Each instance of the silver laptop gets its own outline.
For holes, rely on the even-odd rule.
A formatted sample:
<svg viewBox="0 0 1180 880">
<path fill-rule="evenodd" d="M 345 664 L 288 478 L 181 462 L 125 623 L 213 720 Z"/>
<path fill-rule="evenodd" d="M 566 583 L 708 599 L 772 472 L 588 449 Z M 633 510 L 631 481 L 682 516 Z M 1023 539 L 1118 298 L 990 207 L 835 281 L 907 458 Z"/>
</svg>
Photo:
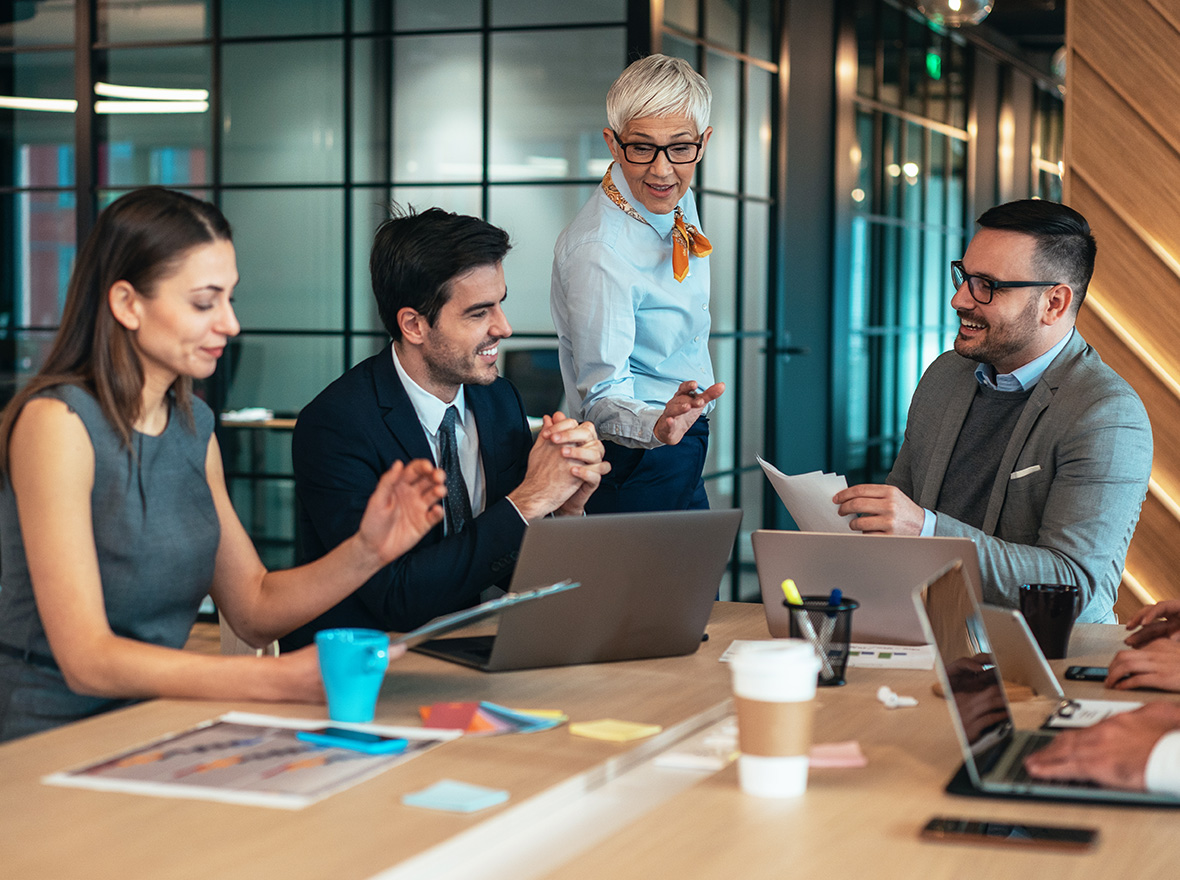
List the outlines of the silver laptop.
<svg viewBox="0 0 1180 880">
<path fill-rule="evenodd" d="M 935 645 L 935 665 L 964 759 L 964 766 L 946 788 L 950 793 L 1039 799 L 1151 805 L 1180 806 L 1180 798 L 1168 795 L 1107 789 L 1091 784 L 1031 779 L 1023 767 L 1024 757 L 1048 744 L 1058 731 L 1016 729 L 999 671 L 990 653 L 969 654 L 976 625 L 969 614 L 955 626 L 933 621 L 927 606 L 935 595 L 975 595 L 963 564 L 956 562 L 912 590 L 912 603 L 930 642 Z"/>
<path fill-rule="evenodd" d="M 1018 610 L 983 604 L 978 609 L 983 631 L 982 635 L 983 649 L 991 653 L 1005 683 L 1011 682 L 1029 687 L 1039 695 L 1057 701 L 1055 709 L 1043 726 L 1056 728 L 1089 726 L 1115 714 L 1141 707 L 1142 703 L 1128 700 L 1074 699 L 1067 698 L 1057 678 L 1031 632 L 1023 616 Z"/>
<path fill-rule="evenodd" d="M 741 522 L 741 510 L 727 509 L 551 518 L 529 525 L 511 581 L 511 591 L 523 591 L 564 579 L 577 580 L 581 587 L 502 611 L 496 635 L 428 640 L 412 650 L 490 672 L 691 654 L 699 647 Z"/>
<path fill-rule="evenodd" d="M 1065 694 L 1058 680 L 1036 642 L 1023 616 L 1018 610 L 983 604 L 979 610 L 988 643 L 986 647 L 992 653 L 1005 681 L 1027 686 L 1040 696 L 1061 700 L 1065 700 Z"/>
<path fill-rule="evenodd" d="M 854 532 L 832 533 L 760 530 L 753 532 L 752 541 L 767 622 L 772 637 L 787 637 L 790 633 L 790 613 L 783 605 L 782 580 L 793 578 L 801 594 L 829 595 L 834 588 L 860 604 L 852 616 L 852 640 L 859 642 L 907 645 L 924 644 L 927 640 L 909 599 L 914 585 L 954 560 L 964 559 L 974 585 L 982 583 L 975 543 L 966 538 L 868 535 Z"/>
</svg>

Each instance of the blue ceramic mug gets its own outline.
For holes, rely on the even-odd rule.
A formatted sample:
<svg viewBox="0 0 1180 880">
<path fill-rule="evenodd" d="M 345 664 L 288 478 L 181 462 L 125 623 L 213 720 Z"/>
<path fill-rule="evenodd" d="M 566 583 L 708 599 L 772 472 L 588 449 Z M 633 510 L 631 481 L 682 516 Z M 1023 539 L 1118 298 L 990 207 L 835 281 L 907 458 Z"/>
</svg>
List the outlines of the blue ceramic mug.
<svg viewBox="0 0 1180 880">
<path fill-rule="evenodd" d="M 328 704 L 330 720 L 344 722 L 369 722 L 374 719 L 376 702 L 389 660 L 389 639 L 387 634 L 376 630 L 353 628 L 322 630 L 316 636 L 319 664 Z"/>
</svg>

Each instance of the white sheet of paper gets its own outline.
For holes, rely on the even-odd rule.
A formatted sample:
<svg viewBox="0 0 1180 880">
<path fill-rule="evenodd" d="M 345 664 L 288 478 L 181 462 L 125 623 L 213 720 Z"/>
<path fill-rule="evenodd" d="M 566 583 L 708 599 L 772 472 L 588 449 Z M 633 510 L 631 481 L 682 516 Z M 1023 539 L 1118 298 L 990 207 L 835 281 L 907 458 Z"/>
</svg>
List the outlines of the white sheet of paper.
<svg viewBox="0 0 1180 880">
<path fill-rule="evenodd" d="M 1059 708 L 1046 722 L 1045 726 L 1052 728 L 1078 728 L 1091 726 L 1104 719 L 1123 712 L 1132 711 L 1143 706 L 1142 702 L 1089 699 L 1073 700 L 1069 705 L 1068 714 L 1063 714 L 1063 710 Z"/>
<path fill-rule="evenodd" d="M 764 472 L 801 531 L 841 533 L 851 531 L 850 525 L 853 515 L 840 516 L 837 512 L 838 506 L 830 500 L 838 492 L 847 487 L 845 476 L 816 471 L 794 476 L 785 474 L 760 457 L 756 457 Z"/>
<path fill-rule="evenodd" d="M 916 669 L 933 670 L 934 657 L 933 645 L 923 645 L 905 646 L 854 642 L 850 644 L 847 667 L 869 668 Z"/>
</svg>

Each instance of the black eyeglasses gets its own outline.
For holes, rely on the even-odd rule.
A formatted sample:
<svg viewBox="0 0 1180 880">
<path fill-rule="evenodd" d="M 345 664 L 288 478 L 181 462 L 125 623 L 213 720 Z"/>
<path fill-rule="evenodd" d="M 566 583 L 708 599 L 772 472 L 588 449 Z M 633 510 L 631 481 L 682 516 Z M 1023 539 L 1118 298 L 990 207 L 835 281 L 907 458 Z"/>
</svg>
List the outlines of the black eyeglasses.
<svg viewBox="0 0 1180 880">
<path fill-rule="evenodd" d="M 969 292 L 975 301 L 985 305 L 991 302 L 997 290 L 1011 288 L 1053 286 L 1062 282 L 1036 281 L 1006 281 L 994 280 L 978 275 L 974 275 L 966 272 L 961 261 L 951 261 L 951 278 L 956 291 L 966 282 Z"/>
<path fill-rule="evenodd" d="M 673 164 L 689 164 L 695 162 L 699 155 L 704 141 L 697 142 L 675 143 L 662 146 L 648 143 L 624 143 L 618 133 L 612 130 L 612 134 L 623 151 L 624 157 L 628 163 L 645 165 L 653 163 L 662 151 L 665 155 L 668 161 Z"/>
</svg>

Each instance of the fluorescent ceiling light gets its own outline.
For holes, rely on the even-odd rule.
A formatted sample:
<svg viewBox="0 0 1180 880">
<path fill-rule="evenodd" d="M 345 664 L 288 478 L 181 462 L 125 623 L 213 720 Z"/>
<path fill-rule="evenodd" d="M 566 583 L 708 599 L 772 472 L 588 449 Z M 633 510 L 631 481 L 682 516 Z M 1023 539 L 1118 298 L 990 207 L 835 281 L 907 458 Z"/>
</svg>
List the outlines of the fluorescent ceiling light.
<svg viewBox="0 0 1180 880">
<path fill-rule="evenodd" d="M 0 108 L 7 109 L 73 113 L 76 109 L 77 103 L 74 99 L 48 99 L 6 96 L 0 95 Z"/>
<path fill-rule="evenodd" d="M 97 81 L 94 86 L 94 93 L 99 96 L 117 98 L 157 101 L 207 101 L 209 94 L 206 89 L 183 89 L 125 86 Z"/>
<path fill-rule="evenodd" d="M 101 100 L 95 102 L 95 112 L 99 114 L 162 114 L 203 113 L 208 110 L 208 102 L 203 100 L 183 101 L 109 101 Z"/>
<path fill-rule="evenodd" d="M 207 100 L 139 101 L 120 101 L 100 100 L 95 102 L 95 113 L 104 115 L 123 114 L 182 114 L 205 113 L 209 108 Z M 8 96 L 0 95 L 0 109 L 66 113 L 76 113 L 77 102 L 71 99 L 51 99 Z"/>
</svg>

